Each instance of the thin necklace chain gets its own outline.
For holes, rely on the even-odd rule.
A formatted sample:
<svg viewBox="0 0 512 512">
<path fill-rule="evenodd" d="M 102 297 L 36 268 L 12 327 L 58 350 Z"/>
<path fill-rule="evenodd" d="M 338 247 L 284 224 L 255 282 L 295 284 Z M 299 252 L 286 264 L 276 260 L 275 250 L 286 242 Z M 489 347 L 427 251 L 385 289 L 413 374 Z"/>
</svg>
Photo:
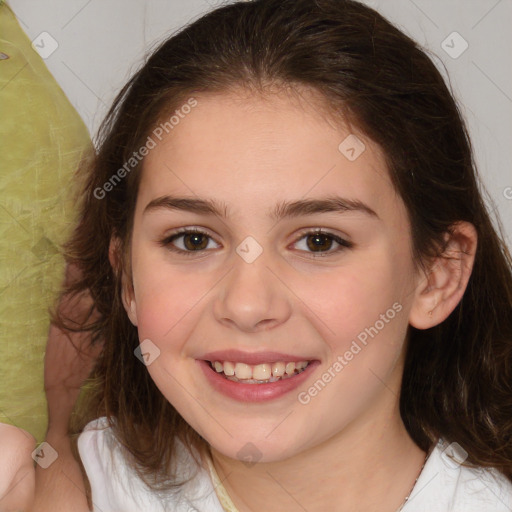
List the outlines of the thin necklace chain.
<svg viewBox="0 0 512 512">
<path fill-rule="evenodd" d="M 395 512 L 401 512 L 404 507 L 410 498 L 418 480 L 422 473 L 427 461 L 435 446 L 432 446 L 426 453 L 424 461 L 422 466 L 419 472 L 417 477 L 414 482 L 408 494 L 403 502 Z M 223 502 L 221 505 L 223 509 L 224 510 L 225 510 Z M 219 481 L 219 482 L 222 487 L 224 486 L 220 483 L 220 479 Z M 235 507 L 235 511 L 238 512 L 238 511 Z M 213 467 L 213 463 L 212 461 L 212 465 Z M 232 510 L 231 508 L 228 510 Z"/>
<path fill-rule="evenodd" d="M 399 512 L 403 509 L 407 502 L 410 498 L 413 491 L 419 478 L 422 473 L 432 449 L 428 451 L 427 450 L 423 464 L 419 472 L 417 477 L 412 486 L 408 494 L 405 499 L 399 507 L 395 512 Z"/>
</svg>

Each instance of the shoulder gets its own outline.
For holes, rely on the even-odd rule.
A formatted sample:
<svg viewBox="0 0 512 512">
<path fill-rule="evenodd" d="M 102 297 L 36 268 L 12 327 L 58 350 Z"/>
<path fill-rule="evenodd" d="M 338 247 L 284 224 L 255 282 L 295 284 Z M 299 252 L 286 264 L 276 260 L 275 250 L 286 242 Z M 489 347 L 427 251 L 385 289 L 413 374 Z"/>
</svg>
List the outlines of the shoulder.
<svg viewBox="0 0 512 512">
<path fill-rule="evenodd" d="M 406 505 L 402 510 L 406 512 L 512 512 L 512 483 L 503 475 L 494 469 L 484 468 L 474 468 L 463 465 L 464 458 L 464 452 L 456 442 L 450 444 L 443 440 L 439 440 L 431 453 Z"/>
<path fill-rule="evenodd" d="M 179 473 L 188 476 L 194 475 L 190 482 L 186 484 L 177 492 L 165 491 L 156 493 L 147 487 L 127 461 L 127 454 L 117 439 L 106 418 L 102 417 L 89 423 L 78 438 L 78 450 L 91 487 L 92 499 L 96 510 L 107 511 L 137 512 L 144 509 L 153 512 L 163 512 L 167 511 L 186 512 L 195 508 L 198 512 L 223 512 L 207 472 L 203 467 L 198 467 L 188 449 L 180 442 L 176 440 L 177 457 L 176 461 Z"/>
</svg>

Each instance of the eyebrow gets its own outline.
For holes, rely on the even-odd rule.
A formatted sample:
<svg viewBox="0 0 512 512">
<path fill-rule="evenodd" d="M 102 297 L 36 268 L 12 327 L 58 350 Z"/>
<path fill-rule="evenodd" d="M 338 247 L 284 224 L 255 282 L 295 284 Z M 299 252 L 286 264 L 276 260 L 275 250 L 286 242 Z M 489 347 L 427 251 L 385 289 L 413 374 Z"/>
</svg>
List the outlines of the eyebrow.
<svg viewBox="0 0 512 512">
<path fill-rule="evenodd" d="M 289 202 L 283 201 L 268 212 L 268 216 L 274 221 L 278 221 L 284 218 L 298 217 L 300 216 L 324 213 L 334 213 L 359 212 L 379 220 L 381 219 L 374 210 L 360 200 L 343 198 L 338 196 L 330 196 L 320 199 L 305 199 Z M 160 209 L 164 209 L 184 211 L 193 213 L 218 216 L 223 219 L 226 219 L 228 215 L 228 208 L 226 204 L 209 199 L 186 197 L 180 197 L 165 195 L 150 201 L 145 208 L 143 214 Z"/>
</svg>

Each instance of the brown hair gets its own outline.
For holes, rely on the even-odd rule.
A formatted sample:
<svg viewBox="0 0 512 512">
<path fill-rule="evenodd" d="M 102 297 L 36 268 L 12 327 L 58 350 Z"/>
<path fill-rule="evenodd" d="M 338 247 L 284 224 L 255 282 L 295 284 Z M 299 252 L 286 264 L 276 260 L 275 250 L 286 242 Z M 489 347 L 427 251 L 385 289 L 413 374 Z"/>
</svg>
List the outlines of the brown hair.
<svg viewBox="0 0 512 512">
<path fill-rule="evenodd" d="M 168 437 L 170 431 L 191 446 L 204 450 L 206 442 L 189 426 L 156 387 L 145 368 L 133 353 L 139 342 L 136 328 L 130 323 L 121 301 L 121 274 L 129 276 L 128 259 L 131 228 L 142 161 L 99 200 L 98 192 L 144 143 L 158 121 L 200 92 L 227 92 L 241 86 L 263 93 L 272 83 L 284 87 L 305 86 L 321 94 L 332 113 L 340 113 L 383 149 L 393 184 L 406 205 L 410 221 L 415 263 L 425 269 L 429 259 L 443 254 L 443 236 L 456 221 L 468 221 L 476 227 L 478 243 L 472 274 L 462 300 L 446 320 L 431 329 L 419 330 L 410 326 L 400 401 L 401 414 L 409 434 L 421 449 L 428 450 L 439 437 L 459 443 L 468 453 L 467 464 L 496 468 L 512 480 L 512 260 L 485 207 L 464 121 L 454 100 L 436 67 L 419 46 L 372 9 L 350 0 L 256 0 L 237 2 L 211 11 L 162 43 L 118 95 L 100 130 L 95 158 L 87 170 L 80 206 L 81 220 L 66 248 L 67 260 L 81 269 L 83 277 L 62 293 L 90 290 L 100 319 L 83 327 L 92 331 L 93 341 L 104 340 L 104 348 L 92 375 L 75 424 L 76 433 L 92 418 L 105 415 L 111 419 L 116 437 L 127 448 L 141 477 L 155 486 L 169 480 L 166 471 L 173 456 L 173 444 Z M 118 235 L 121 245 L 115 269 L 108 262 L 110 236 Z"/>
</svg>

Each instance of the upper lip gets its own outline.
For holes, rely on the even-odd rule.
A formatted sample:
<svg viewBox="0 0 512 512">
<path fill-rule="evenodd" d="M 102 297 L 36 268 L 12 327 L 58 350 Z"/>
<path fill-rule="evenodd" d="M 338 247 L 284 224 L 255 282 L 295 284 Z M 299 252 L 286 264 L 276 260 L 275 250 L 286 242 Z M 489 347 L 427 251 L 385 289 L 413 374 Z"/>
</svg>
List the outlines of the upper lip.
<svg viewBox="0 0 512 512">
<path fill-rule="evenodd" d="M 315 358 L 286 354 L 272 351 L 258 352 L 251 353 L 232 349 L 215 351 L 204 354 L 200 359 L 212 362 L 217 361 L 223 362 L 226 361 L 244 363 L 250 365 L 256 365 L 265 363 L 286 362 L 312 361 Z"/>
</svg>

